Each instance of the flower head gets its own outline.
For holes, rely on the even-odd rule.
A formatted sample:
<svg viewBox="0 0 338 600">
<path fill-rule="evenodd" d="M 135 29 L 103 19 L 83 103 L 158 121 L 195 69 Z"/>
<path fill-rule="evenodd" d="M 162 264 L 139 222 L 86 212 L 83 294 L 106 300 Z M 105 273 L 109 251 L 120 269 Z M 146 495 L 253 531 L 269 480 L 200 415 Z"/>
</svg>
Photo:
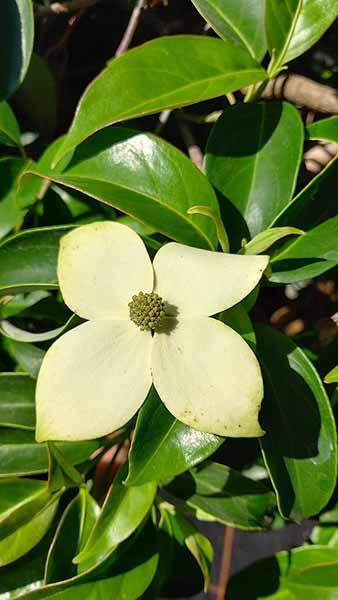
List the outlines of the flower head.
<svg viewBox="0 0 338 600">
<path fill-rule="evenodd" d="M 234 437 L 251 437 L 263 434 L 257 420 L 263 393 L 262 377 L 256 357 L 241 336 L 220 321 L 209 317 L 238 303 L 255 287 L 267 265 L 268 257 L 233 255 L 208 251 L 173 243 L 166 244 L 158 251 L 152 264 L 142 240 L 132 229 L 116 222 L 101 222 L 80 227 L 62 238 L 58 264 L 58 279 L 65 303 L 78 315 L 88 321 L 63 335 L 49 349 L 42 364 L 37 383 L 37 440 L 79 440 L 99 437 L 120 428 L 137 412 L 146 397 L 152 383 L 169 411 L 179 420 L 199 430 Z"/>
</svg>

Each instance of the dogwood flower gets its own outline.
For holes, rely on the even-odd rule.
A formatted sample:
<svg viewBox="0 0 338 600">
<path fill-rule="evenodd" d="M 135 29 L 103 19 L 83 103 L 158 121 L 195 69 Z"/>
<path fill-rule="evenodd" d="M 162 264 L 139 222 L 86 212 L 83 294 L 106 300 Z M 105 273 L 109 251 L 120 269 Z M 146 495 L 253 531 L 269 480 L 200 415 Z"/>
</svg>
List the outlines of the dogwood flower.
<svg viewBox="0 0 338 600">
<path fill-rule="evenodd" d="M 87 321 L 61 336 L 46 353 L 38 378 L 36 395 L 37 417 L 37 440 L 83 440 L 103 436 L 125 425 L 142 405 L 152 384 L 169 411 L 182 422 L 199 430 L 232 437 L 250 437 L 262 435 L 258 417 L 263 391 L 261 372 L 255 355 L 240 335 L 219 320 L 209 317 L 238 303 L 255 287 L 267 265 L 268 257 L 224 254 L 195 248 L 172 242 L 165 245 L 158 251 L 152 264 L 142 240 L 132 229 L 116 222 L 101 222 L 77 228 L 62 238 L 58 263 L 58 279 L 65 303 L 78 315 Z"/>
</svg>

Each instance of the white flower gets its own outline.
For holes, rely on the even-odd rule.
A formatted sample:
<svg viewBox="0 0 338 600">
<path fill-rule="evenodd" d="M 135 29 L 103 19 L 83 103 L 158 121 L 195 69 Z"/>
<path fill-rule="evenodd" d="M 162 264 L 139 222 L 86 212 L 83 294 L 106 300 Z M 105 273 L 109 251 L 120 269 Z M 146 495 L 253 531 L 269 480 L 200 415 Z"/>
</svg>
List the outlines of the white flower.
<svg viewBox="0 0 338 600">
<path fill-rule="evenodd" d="M 267 265 L 268 257 L 233 255 L 208 251 L 170 242 L 159 250 L 152 265 L 142 239 L 131 229 L 117 222 L 99 222 L 78 228 L 62 238 L 58 266 L 58 278 L 65 303 L 78 315 L 88 321 L 66 333 L 53 344 L 44 358 L 37 382 L 37 440 L 81 440 L 99 437 L 118 429 L 130 420 L 143 403 L 152 383 L 169 411 L 179 420 L 199 430 L 232 437 L 253 437 L 263 434 L 258 422 L 258 415 L 263 393 L 262 377 L 256 357 L 240 335 L 221 322 L 209 317 L 238 303 L 255 287 Z M 142 330 L 130 319 L 130 311 L 147 320 L 147 315 L 134 297 L 141 291 L 146 294 L 156 293 L 164 300 L 166 313 L 154 329 Z M 155 298 L 155 308 L 161 309 L 160 301 Z"/>
</svg>

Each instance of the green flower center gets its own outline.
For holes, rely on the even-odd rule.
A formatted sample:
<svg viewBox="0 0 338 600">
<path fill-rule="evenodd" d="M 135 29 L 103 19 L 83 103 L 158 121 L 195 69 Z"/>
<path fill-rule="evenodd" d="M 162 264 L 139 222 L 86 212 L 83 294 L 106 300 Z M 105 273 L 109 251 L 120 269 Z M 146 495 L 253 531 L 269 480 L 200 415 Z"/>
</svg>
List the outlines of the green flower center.
<svg viewBox="0 0 338 600">
<path fill-rule="evenodd" d="M 164 308 L 165 304 L 162 298 L 157 294 L 153 292 L 151 293 L 145 293 L 141 291 L 137 295 L 133 295 L 131 302 L 128 303 L 130 319 L 142 330 L 155 330 L 160 324 L 161 320 L 165 314 Z"/>
</svg>

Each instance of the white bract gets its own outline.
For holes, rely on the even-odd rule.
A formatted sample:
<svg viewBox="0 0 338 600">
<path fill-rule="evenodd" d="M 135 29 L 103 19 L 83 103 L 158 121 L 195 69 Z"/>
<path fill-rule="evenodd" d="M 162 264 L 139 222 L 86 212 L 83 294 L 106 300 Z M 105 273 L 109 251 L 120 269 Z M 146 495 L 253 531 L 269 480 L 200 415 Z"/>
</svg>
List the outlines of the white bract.
<svg viewBox="0 0 338 600">
<path fill-rule="evenodd" d="M 220 321 L 209 317 L 238 303 L 255 287 L 268 263 L 268 257 L 223 254 L 169 242 L 159 250 L 152 264 L 142 240 L 131 228 L 115 222 L 99 222 L 78 228 L 62 238 L 58 266 L 58 278 L 64 301 L 78 315 L 88 321 L 66 333 L 53 344 L 44 358 L 37 382 L 37 440 L 81 440 L 99 437 L 118 429 L 128 422 L 143 403 L 152 383 L 169 411 L 179 420 L 199 430 L 232 437 L 252 437 L 262 435 L 258 417 L 263 391 L 262 377 L 256 357 L 241 336 Z M 155 329 L 142 330 L 130 318 L 130 302 L 141 291 L 145 294 L 157 293 L 164 302 L 165 312 Z"/>
</svg>

